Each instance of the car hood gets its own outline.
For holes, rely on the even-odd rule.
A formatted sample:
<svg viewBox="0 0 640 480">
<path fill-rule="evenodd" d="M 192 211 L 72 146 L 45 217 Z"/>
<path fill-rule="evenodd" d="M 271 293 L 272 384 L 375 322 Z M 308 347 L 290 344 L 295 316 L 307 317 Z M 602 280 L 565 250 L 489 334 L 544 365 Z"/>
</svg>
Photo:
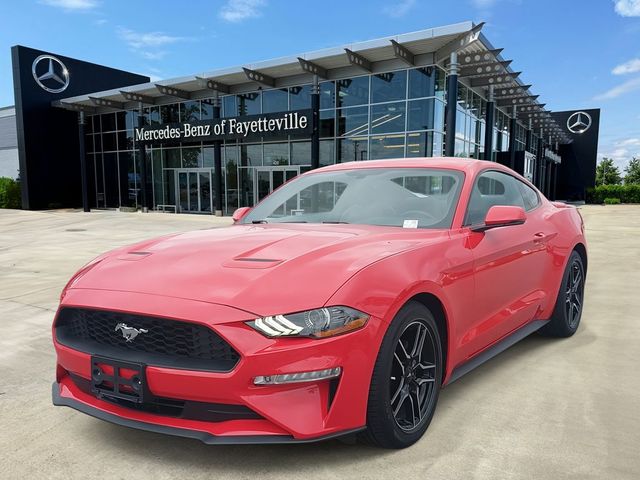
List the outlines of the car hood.
<svg viewBox="0 0 640 480">
<path fill-rule="evenodd" d="M 385 258 L 416 247 L 448 238 L 448 231 L 343 225 L 266 224 L 262 225 L 238 225 L 225 228 L 208 229 L 159 238 L 123 248 L 106 255 L 74 281 L 70 288 L 97 289 L 142 293 L 195 300 L 235 307 L 257 315 L 268 315 L 292 312 L 322 306 L 338 288 L 357 272 L 368 265 Z"/>
</svg>

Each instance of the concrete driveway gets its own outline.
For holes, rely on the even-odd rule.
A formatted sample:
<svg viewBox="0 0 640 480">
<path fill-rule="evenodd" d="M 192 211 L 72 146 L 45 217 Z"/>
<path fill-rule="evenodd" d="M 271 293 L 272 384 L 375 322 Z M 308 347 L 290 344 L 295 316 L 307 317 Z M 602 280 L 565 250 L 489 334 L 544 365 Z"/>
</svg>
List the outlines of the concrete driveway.
<svg viewBox="0 0 640 480">
<path fill-rule="evenodd" d="M 334 441 L 313 445 L 265 446 L 206 446 L 197 441 L 143 432 L 108 424 L 66 408 L 52 407 L 50 398 L 55 364 L 50 328 L 61 288 L 77 268 L 106 249 L 166 233 L 223 225 L 229 221 L 199 216 L 156 214 L 0 211 L 0 478 L 14 479 L 37 478 L 185 478 L 336 479 L 349 478 L 414 479 L 473 478 L 640 479 L 640 294 L 640 206 L 590 206 L 582 209 L 587 226 L 590 255 L 585 309 L 579 332 L 569 340 L 546 339 L 533 335 L 443 390 L 434 420 L 422 441 L 403 451 L 387 451 L 361 445 L 347 445 Z"/>
</svg>

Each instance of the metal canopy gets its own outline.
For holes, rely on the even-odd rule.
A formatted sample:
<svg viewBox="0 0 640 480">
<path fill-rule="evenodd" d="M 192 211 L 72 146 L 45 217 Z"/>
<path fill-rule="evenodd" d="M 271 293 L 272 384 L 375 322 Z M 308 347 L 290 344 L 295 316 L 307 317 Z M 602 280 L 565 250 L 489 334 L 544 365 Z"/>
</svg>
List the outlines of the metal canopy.
<svg viewBox="0 0 640 480">
<path fill-rule="evenodd" d="M 230 88 L 229 86 L 216 81 L 212 79 L 208 79 L 196 76 L 196 80 L 198 81 L 198 85 L 204 90 L 209 90 L 213 92 L 218 92 L 227 94 L 230 93 Z"/>
<path fill-rule="evenodd" d="M 140 102 L 144 104 L 151 105 L 155 105 L 155 100 L 153 97 L 139 93 L 135 93 L 126 91 L 120 91 L 120 93 L 126 100 L 136 102 Z"/>
<path fill-rule="evenodd" d="M 362 55 L 358 54 L 347 48 L 344 48 L 345 51 L 350 64 L 360 68 L 368 72 L 372 72 L 372 65 L 370 61 Z"/>
<path fill-rule="evenodd" d="M 503 61 L 489 62 L 482 65 L 470 66 L 464 66 L 460 69 L 459 76 L 473 78 L 488 76 L 493 76 L 502 73 L 508 73 L 508 67 L 512 62 L 512 60 Z"/>
<path fill-rule="evenodd" d="M 276 83 L 274 78 L 264 73 L 258 71 L 243 67 L 243 69 L 248 79 L 255 82 L 267 87 L 271 88 L 275 87 L 275 83 Z"/>
<path fill-rule="evenodd" d="M 173 86 L 166 86 L 158 84 L 154 84 L 157 90 L 164 95 L 175 97 L 179 99 L 189 100 L 193 97 L 191 93 Z"/>
<path fill-rule="evenodd" d="M 341 79 L 363 74 L 361 72 L 384 73 L 410 66 L 422 67 L 437 64 L 448 68 L 451 53 L 456 52 L 459 66 L 458 74 L 473 88 L 481 91 L 493 85 L 495 101 L 498 107 L 517 106 L 517 119 L 522 122 L 538 118 L 528 115 L 544 112 L 544 104 L 539 104 L 530 86 L 519 80 L 520 73 L 511 69 L 512 61 L 502 58 L 503 48 L 495 48 L 482 33 L 484 23 L 475 24 L 468 21 L 451 25 L 377 39 L 239 66 L 154 82 L 62 99 L 54 106 L 90 113 L 110 112 L 116 109 L 137 108 L 139 104 L 156 105 L 175 103 L 176 99 L 207 100 L 220 94 L 236 94 L 254 92 L 257 84 L 266 88 L 283 88 L 312 82 L 314 75 L 327 80 Z"/>
<path fill-rule="evenodd" d="M 328 78 L 327 70 L 319 65 L 315 63 L 305 59 L 298 57 L 299 62 L 301 67 L 304 71 L 325 79 Z"/>
<path fill-rule="evenodd" d="M 114 100 L 97 98 L 89 96 L 89 100 L 97 106 L 105 107 L 110 108 L 117 110 L 123 110 L 125 107 L 123 102 L 119 102 Z"/>
<path fill-rule="evenodd" d="M 415 66 L 415 57 L 413 53 L 407 48 L 396 41 L 392 39 L 390 41 L 393 47 L 394 55 L 398 58 L 406 63 L 410 66 Z"/>
</svg>

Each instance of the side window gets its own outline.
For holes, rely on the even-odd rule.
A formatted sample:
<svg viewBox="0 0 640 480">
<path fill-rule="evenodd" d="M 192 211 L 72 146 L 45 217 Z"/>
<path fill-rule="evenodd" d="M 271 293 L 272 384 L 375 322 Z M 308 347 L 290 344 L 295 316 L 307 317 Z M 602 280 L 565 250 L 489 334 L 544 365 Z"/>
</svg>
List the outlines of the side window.
<svg viewBox="0 0 640 480">
<path fill-rule="evenodd" d="M 525 204 L 523 200 L 523 196 L 518 185 L 520 181 L 509 175 L 496 171 L 487 171 L 480 174 L 476 181 L 471 194 L 464 225 L 477 225 L 483 223 L 487 213 L 490 208 L 495 205 L 518 206 L 525 208 Z"/>
<path fill-rule="evenodd" d="M 540 202 L 538 195 L 535 190 L 528 185 L 521 181 L 516 180 L 524 201 L 524 207 L 526 211 L 532 210 L 538 206 Z"/>
</svg>

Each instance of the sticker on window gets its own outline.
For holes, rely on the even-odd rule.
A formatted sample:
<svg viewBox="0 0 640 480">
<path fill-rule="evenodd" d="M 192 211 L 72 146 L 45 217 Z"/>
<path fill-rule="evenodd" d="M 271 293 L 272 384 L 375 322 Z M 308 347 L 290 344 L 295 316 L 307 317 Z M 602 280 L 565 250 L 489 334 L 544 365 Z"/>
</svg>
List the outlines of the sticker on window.
<svg viewBox="0 0 640 480">
<path fill-rule="evenodd" d="M 404 220 L 403 224 L 403 228 L 417 228 L 418 226 L 418 220 L 414 220 L 410 219 L 408 220 Z"/>
</svg>

